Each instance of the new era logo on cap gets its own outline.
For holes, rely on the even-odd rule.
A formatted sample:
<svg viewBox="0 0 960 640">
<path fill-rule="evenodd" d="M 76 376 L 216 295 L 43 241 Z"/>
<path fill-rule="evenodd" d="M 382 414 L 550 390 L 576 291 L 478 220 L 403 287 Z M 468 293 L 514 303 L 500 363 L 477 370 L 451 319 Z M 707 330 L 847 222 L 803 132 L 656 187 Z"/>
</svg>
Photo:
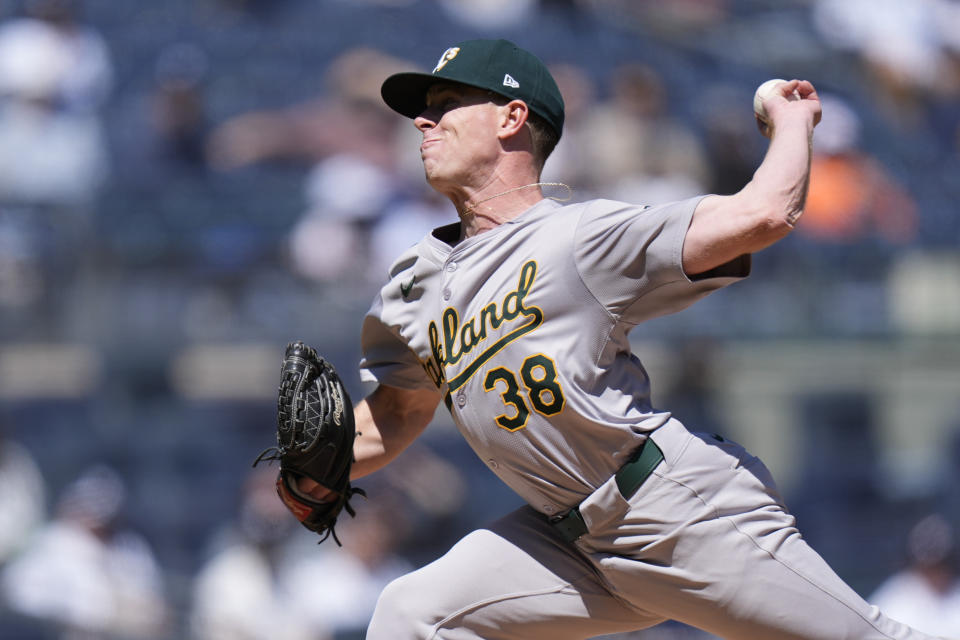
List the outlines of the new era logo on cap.
<svg viewBox="0 0 960 640">
<path fill-rule="evenodd" d="M 503 81 L 503 86 L 514 88 L 519 88 L 520 84 L 509 74 L 505 74 Z"/>
</svg>

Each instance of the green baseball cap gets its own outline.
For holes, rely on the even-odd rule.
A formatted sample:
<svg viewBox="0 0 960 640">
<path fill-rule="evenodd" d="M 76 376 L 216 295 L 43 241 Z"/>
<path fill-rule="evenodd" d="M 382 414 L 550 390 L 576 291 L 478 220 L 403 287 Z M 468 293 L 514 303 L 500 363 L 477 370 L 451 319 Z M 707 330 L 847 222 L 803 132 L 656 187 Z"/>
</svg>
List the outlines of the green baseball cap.
<svg viewBox="0 0 960 640">
<path fill-rule="evenodd" d="M 426 109 L 425 99 L 428 88 L 440 81 L 450 81 L 488 90 L 512 99 L 522 99 L 533 112 L 545 119 L 558 135 L 562 133 L 564 118 L 564 103 L 556 82 L 542 61 L 531 53 L 506 40 L 467 40 L 445 50 L 431 74 L 408 72 L 390 75 L 381 86 L 381 96 L 388 106 L 406 117 L 415 118 Z"/>
</svg>

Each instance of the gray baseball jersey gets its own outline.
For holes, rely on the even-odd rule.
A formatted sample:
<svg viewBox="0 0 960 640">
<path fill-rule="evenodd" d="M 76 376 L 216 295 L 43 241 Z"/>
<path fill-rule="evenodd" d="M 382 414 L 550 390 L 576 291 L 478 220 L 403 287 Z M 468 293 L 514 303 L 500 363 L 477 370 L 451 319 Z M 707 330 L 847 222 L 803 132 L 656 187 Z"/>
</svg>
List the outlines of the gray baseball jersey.
<svg viewBox="0 0 960 640">
<path fill-rule="evenodd" d="M 401 257 L 364 322 L 362 375 L 365 379 L 404 388 L 440 388 L 458 428 L 488 466 L 530 504 L 464 537 L 444 556 L 389 585 L 381 597 L 366 637 L 372 639 L 475 638 L 496 639 L 579 638 L 649 627 L 672 618 L 726 638 L 804 640 L 930 638 L 883 616 L 849 588 L 803 540 L 764 465 L 735 442 L 692 432 L 650 403 L 649 378 L 629 347 L 628 331 L 644 320 L 681 309 L 709 292 L 748 275 L 749 257 L 741 257 L 692 282 L 681 269 L 682 243 L 699 199 L 648 208 L 601 200 L 563 206 L 543 200 L 511 222 L 457 243 L 458 225 L 438 229 Z M 641 489 L 626 499 L 613 474 L 648 436 L 665 456 Z M 540 513 L 552 516 L 577 504 L 588 533 L 567 545 Z"/>
<path fill-rule="evenodd" d="M 645 207 L 602 199 L 566 205 L 545 199 L 504 225 L 458 242 L 459 224 L 438 228 L 397 260 L 362 326 L 362 379 L 402 388 L 439 388 L 458 428 L 475 451 L 499 477 L 534 508 L 549 516 L 577 504 L 612 476 L 646 435 L 669 420 L 669 414 L 652 408 L 648 375 L 628 344 L 628 332 L 640 322 L 683 309 L 702 296 L 749 274 L 749 256 L 744 256 L 692 282 L 680 266 L 683 241 L 699 198 L 655 207 Z"/>
</svg>

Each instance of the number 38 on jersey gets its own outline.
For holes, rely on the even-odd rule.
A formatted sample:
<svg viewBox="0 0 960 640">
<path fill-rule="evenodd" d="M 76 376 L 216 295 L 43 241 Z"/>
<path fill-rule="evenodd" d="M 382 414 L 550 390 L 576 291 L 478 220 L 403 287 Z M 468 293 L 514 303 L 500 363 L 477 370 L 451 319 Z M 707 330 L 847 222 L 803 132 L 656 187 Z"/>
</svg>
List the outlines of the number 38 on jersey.
<svg viewBox="0 0 960 640">
<path fill-rule="evenodd" d="M 553 416 L 562 411 L 565 403 L 565 399 L 560 385 L 557 379 L 557 372 L 554 362 L 548 357 L 542 354 L 527 356 L 517 372 L 504 367 L 498 367 L 491 370 L 486 374 L 483 383 L 486 392 L 499 392 L 505 407 L 505 412 L 495 418 L 496 425 L 511 432 L 524 428 L 530 416 L 530 406 L 538 413 L 545 416 Z"/>
</svg>

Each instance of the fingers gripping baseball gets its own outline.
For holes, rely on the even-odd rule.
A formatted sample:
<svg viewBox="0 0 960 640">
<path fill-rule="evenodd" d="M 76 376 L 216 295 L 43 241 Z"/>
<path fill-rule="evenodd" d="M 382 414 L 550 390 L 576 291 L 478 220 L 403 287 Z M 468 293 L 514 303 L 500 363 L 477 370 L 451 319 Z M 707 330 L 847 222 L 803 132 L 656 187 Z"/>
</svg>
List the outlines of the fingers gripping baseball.
<svg viewBox="0 0 960 640">
<path fill-rule="evenodd" d="M 761 84 L 755 92 L 753 105 L 756 122 L 761 133 L 766 137 L 772 137 L 776 122 L 796 114 L 809 118 L 814 126 L 821 120 L 821 107 L 819 98 L 813 85 L 809 81 L 796 79 L 792 80 L 772 79 Z"/>
</svg>

